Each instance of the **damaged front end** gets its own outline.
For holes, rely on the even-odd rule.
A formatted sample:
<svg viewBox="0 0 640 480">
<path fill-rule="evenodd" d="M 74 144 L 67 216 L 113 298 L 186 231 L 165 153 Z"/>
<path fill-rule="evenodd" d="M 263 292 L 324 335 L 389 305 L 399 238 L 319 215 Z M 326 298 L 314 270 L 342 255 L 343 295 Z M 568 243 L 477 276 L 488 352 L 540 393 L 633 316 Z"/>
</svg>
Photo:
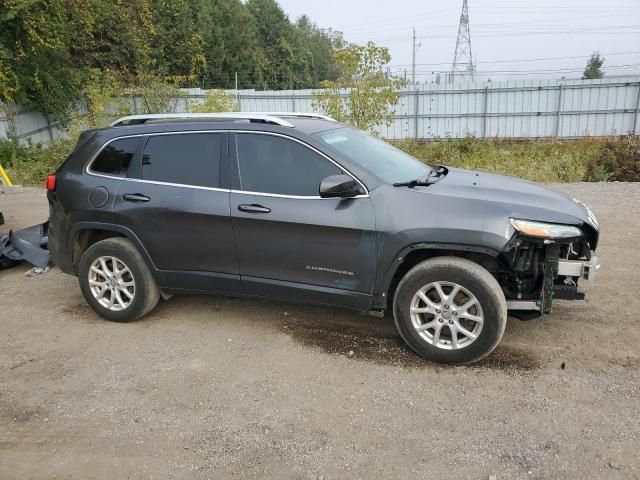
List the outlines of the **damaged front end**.
<svg viewBox="0 0 640 480">
<path fill-rule="evenodd" d="M 554 299 L 581 300 L 585 297 L 584 288 L 594 277 L 599 265 L 598 260 L 594 253 L 598 239 L 597 229 L 585 223 L 582 227 L 567 225 L 556 225 L 515 219 L 511 219 L 515 232 L 503 251 L 502 257 L 507 267 L 498 273 L 500 282 L 507 299 L 507 306 L 513 316 L 523 319 L 533 318 L 543 313 L 550 313 Z"/>
</svg>

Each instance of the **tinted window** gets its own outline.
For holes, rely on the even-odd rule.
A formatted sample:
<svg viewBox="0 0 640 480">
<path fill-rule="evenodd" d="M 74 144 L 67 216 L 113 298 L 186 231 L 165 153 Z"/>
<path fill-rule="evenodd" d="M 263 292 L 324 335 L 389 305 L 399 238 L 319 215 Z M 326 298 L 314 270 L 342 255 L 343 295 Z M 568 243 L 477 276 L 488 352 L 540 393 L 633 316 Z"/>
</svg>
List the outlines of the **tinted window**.
<svg viewBox="0 0 640 480">
<path fill-rule="evenodd" d="M 122 176 L 126 175 L 131 161 L 137 149 L 139 142 L 139 138 L 128 138 L 126 139 L 116 140 L 107 145 L 101 152 L 91 166 L 92 171 L 111 175 Z"/>
<path fill-rule="evenodd" d="M 141 179 L 147 180 L 208 187 L 219 187 L 219 180 L 222 134 L 181 134 L 150 136 L 143 150 Z"/>
<path fill-rule="evenodd" d="M 321 180 L 328 176 L 342 173 L 341 169 L 309 148 L 295 141 L 272 135 L 250 134 L 237 134 L 237 140 L 240 177 L 243 190 L 256 192 L 286 195 L 315 196 L 319 195 L 319 187 Z"/>
</svg>

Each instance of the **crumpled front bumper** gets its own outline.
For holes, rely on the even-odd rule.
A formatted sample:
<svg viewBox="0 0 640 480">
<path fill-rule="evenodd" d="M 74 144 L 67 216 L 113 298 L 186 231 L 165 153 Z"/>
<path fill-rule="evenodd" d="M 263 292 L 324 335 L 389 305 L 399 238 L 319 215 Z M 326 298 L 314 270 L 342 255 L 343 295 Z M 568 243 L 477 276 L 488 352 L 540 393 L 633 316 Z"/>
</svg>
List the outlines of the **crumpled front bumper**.
<svg viewBox="0 0 640 480">
<path fill-rule="evenodd" d="M 568 277 L 581 277 L 584 281 L 591 282 L 593 281 L 600 266 L 600 265 L 597 255 L 592 255 L 590 260 L 568 260 L 562 259 L 558 260 L 558 275 Z"/>
<path fill-rule="evenodd" d="M 571 300 L 581 300 L 585 298 L 584 288 L 592 284 L 600 265 L 598 257 L 592 254 L 588 260 L 551 259 L 549 267 L 545 269 L 545 280 L 541 298 L 537 300 L 507 300 L 507 310 L 538 312 L 539 313 L 550 313 L 552 301 L 556 299 Z"/>
</svg>

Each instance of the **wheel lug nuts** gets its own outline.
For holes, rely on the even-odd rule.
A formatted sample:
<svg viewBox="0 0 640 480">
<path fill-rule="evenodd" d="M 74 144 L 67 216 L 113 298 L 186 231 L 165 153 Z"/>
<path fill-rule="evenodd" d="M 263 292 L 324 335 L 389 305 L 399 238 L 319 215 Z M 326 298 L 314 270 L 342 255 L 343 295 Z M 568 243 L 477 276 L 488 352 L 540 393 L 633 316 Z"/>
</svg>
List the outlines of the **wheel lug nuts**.
<svg viewBox="0 0 640 480">
<path fill-rule="evenodd" d="M 436 313 L 439 314 L 441 313 L 441 310 L 440 309 L 436 309 Z"/>
<path fill-rule="evenodd" d="M 452 312 L 453 316 L 457 316 L 457 312 L 453 311 L 455 312 Z"/>
<path fill-rule="evenodd" d="M 453 324 L 453 320 L 450 319 L 448 323 L 451 325 Z"/>
<path fill-rule="evenodd" d="M 439 318 L 438 321 L 439 323 L 443 323 L 444 320 L 441 318 Z"/>
<path fill-rule="evenodd" d="M 444 307 L 445 309 L 449 309 L 449 305 L 446 305 L 445 303 Z"/>
</svg>

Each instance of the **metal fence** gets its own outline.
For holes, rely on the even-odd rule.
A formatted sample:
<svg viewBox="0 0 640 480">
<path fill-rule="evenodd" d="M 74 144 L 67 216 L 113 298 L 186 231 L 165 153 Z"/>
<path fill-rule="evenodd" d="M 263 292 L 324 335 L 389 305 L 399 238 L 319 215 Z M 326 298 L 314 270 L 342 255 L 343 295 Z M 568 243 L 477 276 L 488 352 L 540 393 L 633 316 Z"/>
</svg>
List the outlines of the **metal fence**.
<svg viewBox="0 0 640 480">
<path fill-rule="evenodd" d="M 441 138 L 459 138 L 471 135 L 482 138 L 542 138 L 547 137 L 570 138 L 618 135 L 630 133 L 640 134 L 640 76 L 616 77 L 595 80 L 530 80 L 410 86 L 402 90 L 390 125 L 381 125 L 377 128 L 382 137 L 395 140 L 404 139 L 429 140 Z M 313 112 L 313 90 L 265 91 L 242 90 L 229 92 L 237 96 L 240 111 Z M 47 142 L 64 135 L 63 131 L 48 123 L 45 118 L 35 112 L 18 112 L 11 121 L 0 114 L 0 137 L 6 136 L 11 124 L 18 138 L 35 142 Z M 185 94 L 174 102 L 176 111 L 188 111 L 190 104 L 202 102 L 207 92 L 198 89 L 188 89 Z M 138 113 L 141 102 L 132 99 L 132 110 Z"/>
</svg>

